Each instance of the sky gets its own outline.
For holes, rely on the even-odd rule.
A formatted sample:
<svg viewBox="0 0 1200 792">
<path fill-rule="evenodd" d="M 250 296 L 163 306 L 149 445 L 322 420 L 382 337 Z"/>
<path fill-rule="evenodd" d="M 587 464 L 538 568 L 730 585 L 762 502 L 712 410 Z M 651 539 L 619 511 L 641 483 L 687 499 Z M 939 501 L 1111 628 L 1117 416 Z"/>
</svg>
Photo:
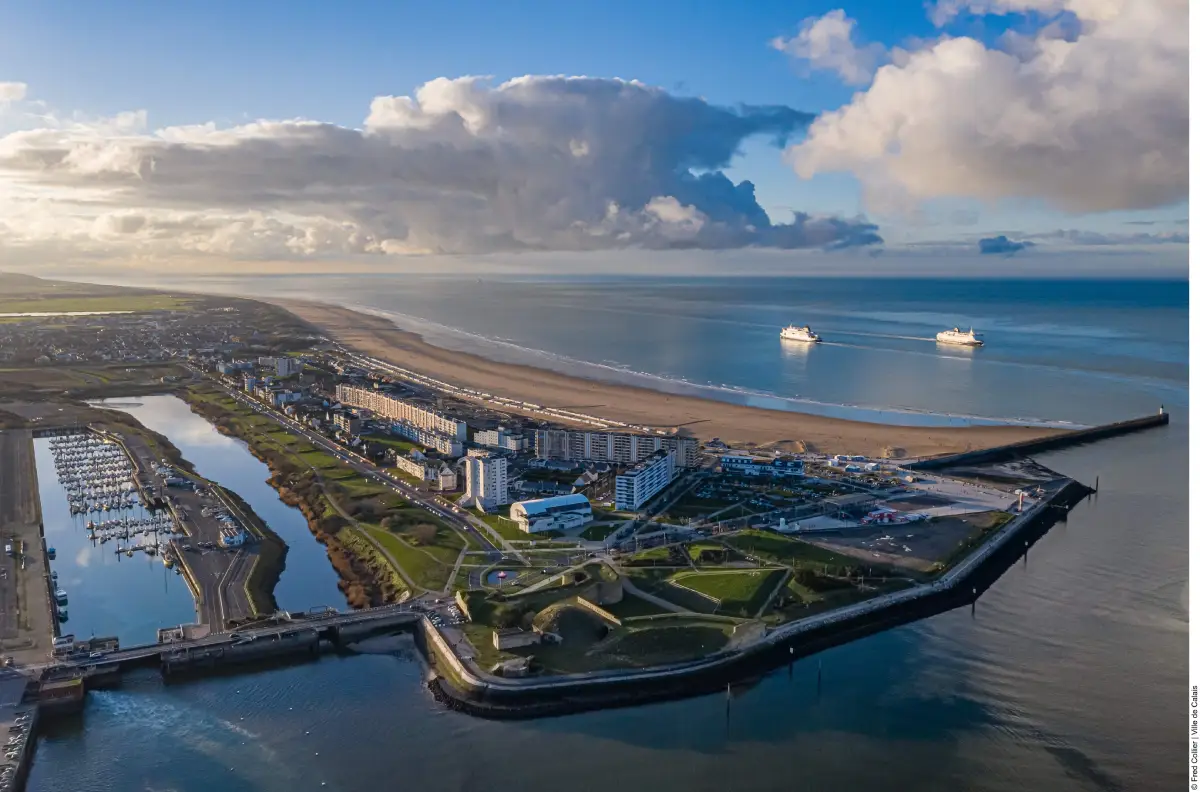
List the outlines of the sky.
<svg viewBox="0 0 1200 792">
<path fill-rule="evenodd" d="M 0 267 L 114 260 L 215 267 L 234 261 L 304 262 L 561 253 L 666 252 L 792 251 L 849 257 L 946 254 L 1032 262 L 1072 253 L 1074 261 L 1125 256 L 1140 267 L 1185 262 L 1188 233 L 1187 1 L 1171 0 L 860 0 L 856 2 L 457 2 L 178 2 L 7 0 L 0 8 Z"/>
</svg>

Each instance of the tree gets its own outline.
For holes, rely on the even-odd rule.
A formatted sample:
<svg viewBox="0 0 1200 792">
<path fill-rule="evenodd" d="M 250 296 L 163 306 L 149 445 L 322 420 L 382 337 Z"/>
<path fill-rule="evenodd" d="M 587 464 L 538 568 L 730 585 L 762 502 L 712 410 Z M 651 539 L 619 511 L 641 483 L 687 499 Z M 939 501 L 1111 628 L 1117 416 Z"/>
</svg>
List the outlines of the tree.
<svg viewBox="0 0 1200 792">
<path fill-rule="evenodd" d="M 437 534 L 437 527 L 428 523 L 422 523 L 413 527 L 410 533 L 411 538 L 416 544 L 423 545 L 433 544 L 436 540 Z"/>
</svg>

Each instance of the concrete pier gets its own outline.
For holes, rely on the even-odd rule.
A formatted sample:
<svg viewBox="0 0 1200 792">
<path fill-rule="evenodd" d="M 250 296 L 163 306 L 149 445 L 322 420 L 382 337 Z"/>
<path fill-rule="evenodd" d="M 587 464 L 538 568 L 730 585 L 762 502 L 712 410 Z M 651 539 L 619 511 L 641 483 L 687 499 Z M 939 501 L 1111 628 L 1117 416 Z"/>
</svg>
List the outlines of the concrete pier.
<svg viewBox="0 0 1200 792">
<path fill-rule="evenodd" d="M 1160 409 L 1158 413 L 1144 417 L 1073 431 L 1068 431 L 1042 438 L 1008 445 L 956 454 L 921 459 L 903 466 L 915 470 L 934 470 L 958 465 L 1000 462 L 1048 451 L 1078 445 L 1167 425 L 1169 421 L 1170 414 Z"/>
</svg>

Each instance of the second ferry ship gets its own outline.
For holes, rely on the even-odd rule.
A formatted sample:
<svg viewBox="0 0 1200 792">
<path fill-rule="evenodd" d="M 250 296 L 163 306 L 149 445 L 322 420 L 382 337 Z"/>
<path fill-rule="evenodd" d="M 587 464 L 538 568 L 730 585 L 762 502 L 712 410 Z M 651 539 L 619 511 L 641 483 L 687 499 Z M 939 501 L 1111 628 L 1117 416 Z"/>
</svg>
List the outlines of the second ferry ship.
<svg viewBox="0 0 1200 792">
<path fill-rule="evenodd" d="M 984 342 L 974 334 L 973 328 L 965 332 L 956 327 L 951 330 L 939 332 L 936 336 L 937 342 L 942 343 L 969 346 L 982 346 Z"/>
<path fill-rule="evenodd" d="M 781 330 L 780 339 L 816 343 L 821 341 L 820 336 L 813 332 L 808 325 L 798 328 L 793 325 L 789 325 Z"/>
</svg>

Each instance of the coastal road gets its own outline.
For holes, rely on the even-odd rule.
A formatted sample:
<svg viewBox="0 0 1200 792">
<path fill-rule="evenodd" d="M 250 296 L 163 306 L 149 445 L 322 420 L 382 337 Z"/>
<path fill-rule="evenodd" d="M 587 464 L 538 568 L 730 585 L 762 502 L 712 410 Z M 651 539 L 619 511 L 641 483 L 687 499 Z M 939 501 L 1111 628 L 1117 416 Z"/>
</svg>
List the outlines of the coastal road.
<svg viewBox="0 0 1200 792">
<path fill-rule="evenodd" d="M 282 414 L 270 409 L 235 390 L 226 387 L 218 381 L 212 380 L 231 397 L 257 412 L 274 420 L 282 427 L 305 438 L 316 446 L 333 454 L 354 470 L 395 491 L 407 500 L 427 510 L 472 536 L 484 548 L 496 554 L 493 560 L 500 561 L 506 552 L 527 564 L 523 555 L 501 538 L 491 536 L 490 528 L 481 522 L 473 520 L 470 515 L 455 511 L 402 480 L 386 473 L 370 462 L 323 436 Z"/>
</svg>

